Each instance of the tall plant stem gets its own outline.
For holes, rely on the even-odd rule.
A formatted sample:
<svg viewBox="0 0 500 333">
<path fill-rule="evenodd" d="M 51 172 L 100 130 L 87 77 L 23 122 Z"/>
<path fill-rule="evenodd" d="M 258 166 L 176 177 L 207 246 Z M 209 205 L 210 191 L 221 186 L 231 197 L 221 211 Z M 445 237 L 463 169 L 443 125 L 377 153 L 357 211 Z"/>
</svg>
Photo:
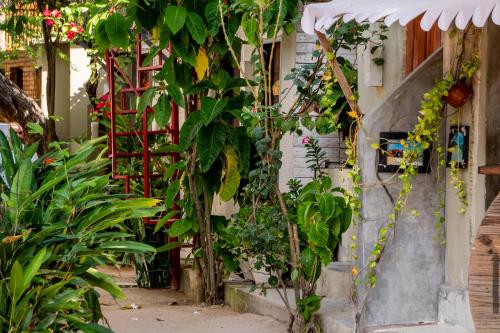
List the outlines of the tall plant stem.
<svg viewBox="0 0 500 333">
<path fill-rule="evenodd" d="M 292 267 L 294 270 L 298 270 L 299 263 L 297 249 L 299 244 L 297 244 L 298 240 L 298 237 L 295 237 L 294 229 L 288 215 L 288 210 L 285 203 L 283 196 L 279 188 L 279 184 L 275 182 L 275 192 L 279 202 L 280 208 L 284 217 L 286 221 L 287 226 L 288 236 L 290 251 L 292 262 Z M 299 281 L 296 278 L 293 282 L 294 294 L 297 305 L 301 297 Z"/>
<path fill-rule="evenodd" d="M 211 227 L 211 201 L 208 195 L 208 191 L 205 185 L 203 187 L 203 192 L 205 208 L 205 229 L 207 252 L 209 280 L 208 298 L 207 300 L 209 304 L 214 304 L 217 299 L 217 287 L 216 280 L 215 261 L 213 247 L 213 243 Z"/>
<path fill-rule="evenodd" d="M 205 280 L 205 292 L 207 292 L 209 288 L 206 281 L 207 281 L 208 259 L 206 249 L 207 251 L 206 237 L 205 239 L 206 231 L 204 213 L 202 205 L 197 192 L 196 185 L 194 177 L 196 169 L 196 148 L 194 148 L 192 152 L 190 157 L 191 161 L 189 170 L 188 175 L 188 180 L 191 198 L 193 201 L 195 208 L 196 216 L 200 229 L 200 235 L 199 239 L 202 250 L 202 261 L 200 266 L 204 282 Z"/>
</svg>

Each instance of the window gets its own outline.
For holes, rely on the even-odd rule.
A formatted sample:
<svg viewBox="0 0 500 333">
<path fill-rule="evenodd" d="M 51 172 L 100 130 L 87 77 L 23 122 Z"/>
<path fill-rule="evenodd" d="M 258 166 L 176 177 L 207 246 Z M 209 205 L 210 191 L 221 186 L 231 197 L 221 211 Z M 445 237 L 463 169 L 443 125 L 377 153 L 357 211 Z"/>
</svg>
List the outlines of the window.
<svg viewBox="0 0 500 333">
<path fill-rule="evenodd" d="M 20 67 L 14 67 L 10 69 L 10 80 L 14 83 L 21 89 L 23 89 L 23 76 L 24 72 L 22 68 Z"/>
</svg>

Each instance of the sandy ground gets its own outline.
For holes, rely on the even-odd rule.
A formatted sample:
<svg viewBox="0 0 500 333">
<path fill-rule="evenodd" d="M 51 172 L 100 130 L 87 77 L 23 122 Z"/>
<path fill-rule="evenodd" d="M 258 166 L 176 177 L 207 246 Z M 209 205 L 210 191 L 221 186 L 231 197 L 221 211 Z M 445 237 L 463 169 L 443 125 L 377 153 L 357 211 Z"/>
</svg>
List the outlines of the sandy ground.
<svg viewBox="0 0 500 333">
<path fill-rule="evenodd" d="M 209 333 L 273 333 L 286 331 L 285 325 L 271 318 L 250 314 L 240 314 L 221 306 L 213 307 L 195 306 L 182 293 L 166 289 L 153 289 L 123 288 L 128 299 L 116 301 L 107 294 L 102 292 L 101 303 L 104 314 L 113 331 L 117 333 L 175 333 L 194 333 L 198 332 Z M 138 305 L 140 309 L 130 309 Z"/>
<path fill-rule="evenodd" d="M 104 291 L 99 291 L 101 295 L 101 305 L 105 317 L 114 332 L 119 333 L 195 333 L 199 332 L 208 333 L 280 333 L 286 331 L 286 325 L 271 318 L 252 314 L 239 314 L 226 307 L 220 306 L 211 307 L 194 305 L 183 293 L 168 289 L 144 289 L 132 287 L 122 289 L 126 295 L 126 300 L 115 300 Z M 131 269 L 122 269 L 118 271 L 113 268 L 102 268 L 98 269 L 113 276 L 116 281 L 123 285 L 133 285 L 135 278 L 135 272 Z"/>
</svg>

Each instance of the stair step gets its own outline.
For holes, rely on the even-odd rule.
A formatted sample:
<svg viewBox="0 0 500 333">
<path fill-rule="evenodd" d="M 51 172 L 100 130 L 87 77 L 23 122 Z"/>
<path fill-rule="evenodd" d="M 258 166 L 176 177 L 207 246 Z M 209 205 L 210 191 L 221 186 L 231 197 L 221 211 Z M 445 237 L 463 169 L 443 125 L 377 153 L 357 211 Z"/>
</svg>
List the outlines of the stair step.
<svg viewBox="0 0 500 333">
<path fill-rule="evenodd" d="M 225 304 L 229 306 L 236 312 L 251 313 L 272 317 L 277 320 L 286 323 L 288 320 L 288 313 L 284 304 L 276 290 L 272 289 L 266 289 L 266 295 L 259 294 L 259 290 L 250 293 L 250 286 L 238 285 L 231 283 L 225 283 Z M 353 309 L 351 305 L 347 300 L 325 297 L 322 301 L 320 311 L 315 314 L 322 328 L 322 332 L 329 333 L 354 333 Z M 292 304 L 290 305 L 295 308 L 293 290 L 289 289 L 287 293 L 288 298 Z"/>
<path fill-rule="evenodd" d="M 328 266 L 322 268 L 322 273 L 318 282 L 317 292 L 319 296 L 330 297 L 336 299 L 350 300 L 352 291 L 352 275 L 351 271 L 353 266 L 352 262 L 333 262 Z"/>
<path fill-rule="evenodd" d="M 394 326 L 382 328 L 372 328 L 367 330 L 367 333 L 473 333 L 461 327 L 438 323 L 431 323 L 429 324 L 424 324 L 412 326 Z"/>
</svg>

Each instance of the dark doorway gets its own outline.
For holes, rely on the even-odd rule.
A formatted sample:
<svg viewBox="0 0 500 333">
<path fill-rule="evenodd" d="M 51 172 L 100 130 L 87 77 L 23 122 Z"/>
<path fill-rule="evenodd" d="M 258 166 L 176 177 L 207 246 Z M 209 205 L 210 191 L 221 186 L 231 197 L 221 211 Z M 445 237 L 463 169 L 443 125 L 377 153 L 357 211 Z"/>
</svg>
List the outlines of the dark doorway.
<svg viewBox="0 0 500 333">
<path fill-rule="evenodd" d="M 18 67 L 14 67 L 10 69 L 10 80 L 16 84 L 20 89 L 23 89 L 23 78 L 24 72 L 22 68 Z"/>
</svg>

